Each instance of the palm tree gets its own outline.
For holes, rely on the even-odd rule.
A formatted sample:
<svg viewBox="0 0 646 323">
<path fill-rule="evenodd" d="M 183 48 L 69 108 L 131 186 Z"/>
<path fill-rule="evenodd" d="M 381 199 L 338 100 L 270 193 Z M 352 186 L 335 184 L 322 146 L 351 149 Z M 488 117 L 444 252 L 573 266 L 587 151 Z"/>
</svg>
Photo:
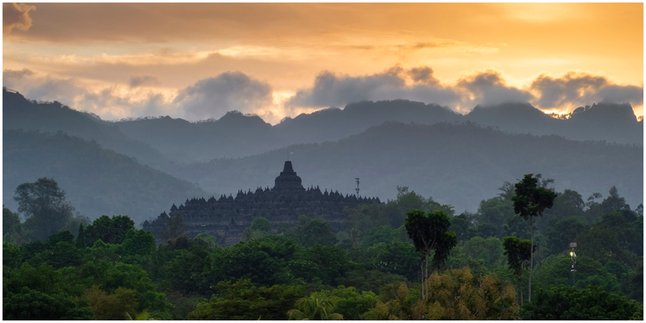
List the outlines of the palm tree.
<svg viewBox="0 0 646 323">
<path fill-rule="evenodd" d="M 335 308 L 336 303 L 334 299 L 324 292 L 315 292 L 307 296 L 296 301 L 296 308 L 288 311 L 287 315 L 290 320 L 321 319 L 320 320 L 343 320 L 343 315 L 333 312 Z"/>
</svg>

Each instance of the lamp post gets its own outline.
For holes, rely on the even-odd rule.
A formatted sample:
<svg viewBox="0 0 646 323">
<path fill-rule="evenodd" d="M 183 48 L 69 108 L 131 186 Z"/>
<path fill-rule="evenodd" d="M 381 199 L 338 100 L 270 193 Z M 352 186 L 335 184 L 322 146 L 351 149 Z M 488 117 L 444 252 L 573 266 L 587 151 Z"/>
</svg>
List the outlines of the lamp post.
<svg viewBox="0 0 646 323">
<path fill-rule="evenodd" d="M 572 241 L 569 245 L 570 251 L 569 250 L 569 255 L 571 259 L 571 265 L 570 270 L 572 282 L 573 287 L 575 283 L 575 279 L 576 267 L 575 269 L 577 255 L 576 254 L 577 243 Z"/>
</svg>

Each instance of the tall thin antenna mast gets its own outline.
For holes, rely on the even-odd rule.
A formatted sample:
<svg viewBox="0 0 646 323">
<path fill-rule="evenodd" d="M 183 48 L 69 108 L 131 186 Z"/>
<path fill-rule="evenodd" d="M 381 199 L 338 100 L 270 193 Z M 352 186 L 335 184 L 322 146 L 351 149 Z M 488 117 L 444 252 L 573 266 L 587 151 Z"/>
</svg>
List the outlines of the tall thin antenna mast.
<svg viewBox="0 0 646 323">
<path fill-rule="evenodd" d="M 356 189 L 355 189 L 357 197 L 359 196 L 360 189 L 359 186 L 360 182 L 360 178 L 356 177 L 358 178 L 355 178 L 356 184 Z"/>
</svg>

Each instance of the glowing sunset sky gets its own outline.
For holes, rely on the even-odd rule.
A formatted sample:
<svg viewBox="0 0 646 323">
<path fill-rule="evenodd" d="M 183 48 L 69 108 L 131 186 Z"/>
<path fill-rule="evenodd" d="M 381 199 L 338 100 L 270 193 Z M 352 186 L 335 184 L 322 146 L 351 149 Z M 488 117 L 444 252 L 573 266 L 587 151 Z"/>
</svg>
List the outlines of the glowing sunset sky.
<svg viewBox="0 0 646 323">
<path fill-rule="evenodd" d="M 29 98 L 60 101 L 74 108 L 95 113 L 105 119 L 167 115 L 194 120 L 219 117 L 233 109 L 257 114 L 274 124 L 284 117 L 329 106 L 342 106 L 352 101 L 402 98 L 442 104 L 465 114 L 477 104 L 494 104 L 507 101 L 528 101 L 547 112 L 567 112 L 576 107 L 604 100 L 631 103 L 637 115 L 642 115 L 643 59 L 642 4 L 546 4 L 21 4 L 4 4 L 3 80 L 5 86 L 19 91 Z"/>
</svg>

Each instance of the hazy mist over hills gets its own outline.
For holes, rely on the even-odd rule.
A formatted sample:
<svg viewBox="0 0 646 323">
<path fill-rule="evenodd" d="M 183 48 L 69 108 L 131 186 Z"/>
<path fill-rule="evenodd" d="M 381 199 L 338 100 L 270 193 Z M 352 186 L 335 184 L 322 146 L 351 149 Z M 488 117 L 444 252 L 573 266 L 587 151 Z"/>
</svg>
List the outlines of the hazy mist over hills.
<svg viewBox="0 0 646 323">
<path fill-rule="evenodd" d="M 505 181 L 513 182 L 527 173 L 541 173 L 544 177 L 556 179 L 555 186 L 560 189 L 569 188 L 578 191 L 586 198 L 594 192 L 605 193 L 614 184 L 634 207 L 642 202 L 642 148 L 591 142 L 578 142 L 555 136 L 512 135 L 474 125 L 437 124 L 432 126 L 394 123 L 388 123 L 338 141 L 294 146 L 246 158 L 216 160 L 208 163 L 186 167 L 184 176 L 199 183 L 205 190 L 223 193 L 235 193 L 239 189 L 271 186 L 283 159 L 291 159 L 304 184 L 338 190 L 349 195 L 353 193 L 355 177 L 361 177 L 361 195 L 377 196 L 383 199 L 392 199 L 399 184 L 427 196 L 431 196 L 437 201 L 455 206 L 458 211 L 476 209 L 480 201 L 494 195 Z"/>
<path fill-rule="evenodd" d="M 40 103 L 27 100 L 20 94 L 4 91 L 5 164 L 4 203 L 12 207 L 12 194 L 18 184 L 44 176 L 56 176 L 79 211 L 92 218 L 102 212 L 134 212 L 133 217 L 153 216 L 169 207 L 176 200 L 194 196 L 209 196 L 272 185 L 284 160 L 291 159 L 305 184 L 353 194 L 355 177 L 361 177 L 361 195 L 393 198 L 398 185 L 408 186 L 420 194 L 454 206 L 459 210 L 476 208 L 481 199 L 493 196 L 504 181 L 515 181 L 527 172 L 542 173 L 544 177 L 555 179 L 557 188 L 572 188 L 586 195 L 596 192 L 605 193 L 614 184 L 634 207 L 642 201 L 642 123 L 637 121 L 629 105 L 603 103 L 577 109 L 569 119 L 555 119 L 526 103 L 510 103 L 493 106 L 476 106 L 468 115 L 461 115 L 439 105 L 402 100 L 353 103 L 343 109 L 331 108 L 286 119 L 273 127 L 258 117 L 232 112 L 217 120 L 193 122 L 167 117 L 108 122 L 57 103 Z"/>
<path fill-rule="evenodd" d="M 167 169 L 169 162 L 159 152 L 147 145 L 123 134 L 113 123 L 102 120 L 98 117 L 90 114 L 74 110 L 55 101 L 40 103 L 28 100 L 18 93 L 3 91 L 3 130 L 23 130 L 55 133 L 60 131 L 83 139 L 97 142 L 102 147 L 116 151 L 135 158 L 141 162 L 162 169 Z"/>
<path fill-rule="evenodd" d="M 106 3 L 3 3 L 3 320 L 403 320 L 643 320 L 644 106 L 644 3 Z"/>
<path fill-rule="evenodd" d="M 478 106 L 470 113 L 465 116 L 456 113 L 446 107 L 405 100 L 349 103 L 344 109 L 330 108 L 284 120 L 273 127 L 256 116 L 249 116 L 236 112 L 230 112 L 219 120 L 194 123 L 167 117 L 115 122 L 117 126 L 126 134 L 159 150 L 168 158 L 185 162 L 248 156 L 293 144 L 312 143 L 335 140 L 359 133 L 388 121 L 423 124 L 474 122 L 481 125 L 495 127 L 506 133 L 554 134 L 577 140 L 596 140 L 627 144 L 642 144 L 642 127 L 633 114 L 630 105 L 604 103 L 579 109 L 567 120 L 555 119 L 526 103 L 510 103 L 486 107 Z"/>
<path fill-rule="evenodd" d="M 168 204 L 182 202 L 187 198 L 206 195 L 204 191 L 184 180 L 180 180 L 155 169 L 139 164 L 132 158 L 101 148 L 98 144 L 90 142 L 62 133 L 52 135 L 40 133 L 4 130 L 3 201 L 4 205 L 12 209 L 17 209 L 16 203 L 13 199 L 15 188 L 24 182 L 32 182 L 41 177 L 54 178 L 65 191 L 69 200 L 80 214 L 92 218 L 105 214 L 128 214 L 138 223 L 165 210 Z"/>
</svg>

